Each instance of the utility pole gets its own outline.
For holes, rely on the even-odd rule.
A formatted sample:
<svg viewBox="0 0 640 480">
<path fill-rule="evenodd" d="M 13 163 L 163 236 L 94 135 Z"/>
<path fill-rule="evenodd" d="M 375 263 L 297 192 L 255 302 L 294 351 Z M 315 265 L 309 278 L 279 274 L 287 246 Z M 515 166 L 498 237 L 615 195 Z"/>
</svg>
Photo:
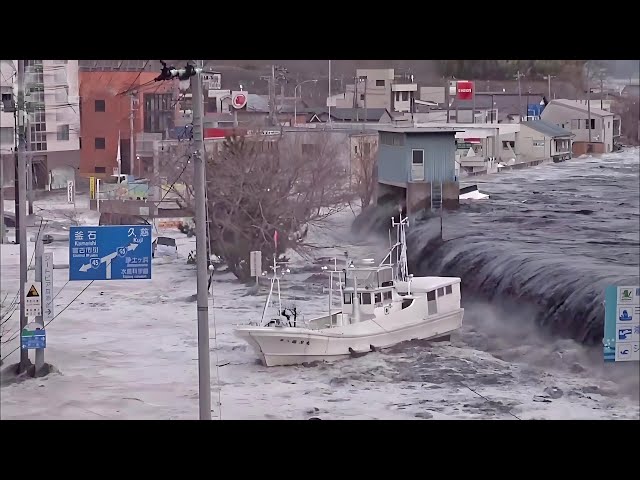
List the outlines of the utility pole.
<svg viewBox="0 0 640 480">
<path fill-rule="evenodd" d="M 604 110 L 603 105 L 603 100 L 604 96 L 603 89 L 604 73 L 602 70 L 600 73 L 600 88 L 601 106 L 601 110 Z"/>
<path fill-rule="evenodd" d="M 203 61 L 199 61 L 201 67 L 195 67 L 189 63 L 185 69 L 176 69 L 172 66 L 168 67 L 165 62 L 161 61 L 163 67 L 160 74 L 155 80 L 162 81 L 177 77 L 181 80 L 190 79 L 192 98 L 192 135 L 195 147 L 192 156 L 194 163 L 194 189 L 196 208 L 195 222 L 196 226 L 197 301 L 198 349 L 199 393 L 199 419 L 204 420 L 211 420 L 211 394 L 208 307 L 208 265 L 209 261 L 207 240 L 206 187 L 206 164 L 203 131 L 203 106 L 202 71 Z"/>
<path fill-rule="evenodd" d="M 446 123 L 448 124 L 450 121 L 450 105 L 451 107 L 449 88 L 449 80 L 446 78 L 444 78 L 445 97 L 446 107 Z"/>
<path fill-rule="evenodd" d="M 520 79 L 525 75 L 521 73 L 520 73 L 519 69 L 514 77 L 517 79 L 518 85 L 518 90 L 519 108 L 519 112 L 520 120 L 522 120 L 522 104 L 521 99 L 522 101 L 521 81 Z"/>
<path fill-rule="evenodd" d="M 275 65 L 272 65 L 271 72 L 270 86 L 269 91 L 270 113 L 270 125 L 275 127 Z"/>
<path fill-rule="evenodd" d="M 196 246 L 197 280 L 197 310 L 198 332 L 199 384 L 199 407 L 201 420 L 211 420 L 210 354 L 209 349 L 208 294 L 208 260 L 206 210 L 206 182 L 205 153 L 203 135 L 203 103 L 201 69 L 196 67 L 195 75 L 191 76 L 192 105 L 193 115 L 193 136 L 195 151 L 193 155 L 194 161 L 194 186 L 196 206 Z M 272 67 L 272 81 L 275 77 L 275 67 Z M 273 88 L 276 84 L 272 83 Z"/>
<path fill-rule="evenodd" d="M 368 80 L 367 76 L 363 76 L 362 79 L 364 83 L 364 118 L 362 126 L 362 131 L 364 134 L 365 124 L 367 121 L 367 86 Z"/>
<path fill-rule="evenodd" d="M 4 194 L 5 190 L 4 181 L 4 157 L 0 155 L 0 244 L 6 243 L 5 229 L 4 216 Z"/>
<path fill-rule="evenodd" d="M 592 141 L 591 117 L 590 98 L 590 69 L 588 61 L 586 66 L 587 70 L 586 74 L 587 82 L 587 105 L 588 121 L 587 119 L 588 125 L 588 140 L 590 144 Z"/>
<path fill-rule="evenodd" d="M 134 144 L 135 140 L 134 135 L 134 111 L 135 113 L 134 103 L 136 92 L 134 91 L 130 93 L 130 113 L 129 117 L 130 137 L 129 151 L 130 161 L 129 160 L 131 175 L 135 174 L 135 169 Z M 139 167 L 138 169 L 138 176 L 142 176 Z"/>
<path fill-rule="evenodd" d="M 549 75 L 545 76 L 548 81 L 548 101 L 551 101 L 551 79 L 556 77 L 549 74 Z"/>
<path fill-rule="evenodd" d="M 331 123 L 331 91 L 332 91 L 331 87 L 332 79 L 331 60 L 329 60 L 328 67 L 328 99 L 327 103 L 328 107 L 328 122 Z"/>
<path fill-rule="evenodd" d="M 18 70 L 17 74 L 18 90 L 18 103 L 17 107 L 18 113 L 19 138 L 18 153 L 17 172 L 18 194 L 14 196 L 18 199 L 16 206 L 21 208 L 16 208 L 16 221 L 19 222 L 20 254 L 20 283 L 19 287 L 20 303 L 20 330 L 21 332 L 27 324 L 27 318 L 25 314 L 25 284 L 27 280 L 27 249 L 26 214 L 25 210 L 26 204 L 26 172 L 25 143 L 26 129 L 25 86 L 25 60 L 18 60 Z M 19 373 L 23 373 L 27 370 L 29 362 L 28 350 L 24 349 L 20 349 L 20 356 Z"/>
</svg>

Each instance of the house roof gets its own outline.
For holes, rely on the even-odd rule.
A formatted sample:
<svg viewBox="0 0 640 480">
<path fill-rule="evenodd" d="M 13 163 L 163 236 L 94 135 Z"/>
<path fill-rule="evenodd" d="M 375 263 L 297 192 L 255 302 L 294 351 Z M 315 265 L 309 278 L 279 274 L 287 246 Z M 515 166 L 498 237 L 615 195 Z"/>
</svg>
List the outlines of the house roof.
<svg viewBox="0 0 640 480">
<path fill-rule="evenodd" d="M 563 99 L 556 99 L 551 101 L 549 105 L 555 105 L 565 107 L 573 110 L 582 112 L 586 112 L 590 110 L 590 115 L 598 117 L 603 117 L 616 116 L 611 112 L 592 107 L 589 109 L 586 104 L 582 104 L 575 100 Z"/>
<path fill-rule="evenodd" d="M 510 114 L 516 114 L 520 113 L 524 114 L 524 110 L 528 104 L 540 104 L 545 97 L 542 93 L 522 93 L 520 96 L 517 94 L 497 92 L 493 93 L 489 92 L 483 92 L 475 94 L 475 108 L 479 110 L 487 110 L 496 108 L 499 113 Z M 473 100 L 459 100 L 455 98 L 450 109 L 454 110 L 457 108 L 463 110 L 472 109 L 474 104 Z M 492 102 L 496 103 L 493 106 Z"/>
<path fill-rule="evenodd" d="M 421 127 L 409 126 L 405 127 L 399 126 L 386 126 L 378 129 L 379 132 L 409 133 L 450 133 L 454 134 L 458 132 L 462 132 L 465 130 L 460 128 L 450 127 Z"/>
<path fill-rule="evenodd" d="M 521 125 L 524 125 L 546 136 L 546 137 L 555 138 L 561 137 L 574 136 L 573 133 L 545 120 L 534 120 L 530 121 L 522 122 Z"/>
<path fill-rule="evenodd" d="M 340 121 L 351 121 L 362 120 L 378 122 L 387 111 L 385 108 L 370 108 L 366 109 L 360 108 L 361 109 L 349 108 L 335 108 L 331 108 L 331 115 L 332 119 Z M 328 108 L 322 108 L 309 110 L 313 113 L 317 115 L 329 113 Z"/>
<path fill-rule="evenodd" d="M 295 111 L 302 114 L 308 111 L 307 105 L 299 98 L 297 102 L 297 109 L 296 111 L 294 99 L 288 97 L 283 99 L 279 96 L 276 100 L 277 109 L 277 113 L 294 113 Z M 269 96 L 249 93 L 247 97 L 247 106 L 246 108 L 247 112 L 268 113 L 269 111 Z"/>
</svg>

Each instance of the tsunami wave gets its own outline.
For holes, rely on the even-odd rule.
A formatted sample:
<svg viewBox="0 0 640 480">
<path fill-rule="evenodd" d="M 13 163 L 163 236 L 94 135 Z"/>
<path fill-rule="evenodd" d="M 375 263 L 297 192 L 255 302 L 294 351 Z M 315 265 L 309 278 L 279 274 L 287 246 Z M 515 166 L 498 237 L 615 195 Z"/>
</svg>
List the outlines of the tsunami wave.
<svg viewBox="0 0 640 480">
<path fill-rule="evenodd" d="M 602 343 L 604 314 L 604 291 L 607 285 L 637 285 L 640 281 L 639 149 L 632 149 L 620 153 L 575 159 L 559 164 L 546 164 L 533 168 L 487 176 L 473 181 L 483 193 L 491 194 L 491 199 L 463 206 L 456 212 L 443 213 L 442 217 L 414 219 L 407 236 L 411 271 L 416 275 L 441 275 L 462 277 L 463 299 L 482 299 L 509 312 L 509 322 L 534 321 L 552 334 L 570 338 L 587 345 L 598 345 Z M 377 207 L 365 212 L 354 224 L 354 231 L 387 230 L 389 216 L 394 214 L 394 208 Z M 535 314 L 518 315 L 519 308 Z"/>
</svg>

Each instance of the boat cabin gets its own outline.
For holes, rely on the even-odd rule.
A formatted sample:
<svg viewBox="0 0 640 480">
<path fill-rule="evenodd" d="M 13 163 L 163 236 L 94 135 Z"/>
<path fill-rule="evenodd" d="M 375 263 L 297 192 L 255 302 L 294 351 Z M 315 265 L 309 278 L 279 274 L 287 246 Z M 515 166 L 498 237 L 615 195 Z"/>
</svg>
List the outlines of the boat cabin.
<svg viewBox="0 0 640 480">
<path fill-rule="evenodd" d="M 375 308 L 382 308 L 387 305 L 391 305 L 393 300 L 394 278 L 394 273 L 393 266 L 389 265 L 375 267 L 351 267 L 346 270 L 344 274 L 343 303 L 343 308 L 342 312 L 353 317 L 358 316 L 354 307 L 354 296 L 357 295 L 357 303 L 360 307 L 359 310 L 363 317 L 373 316 Z"/>
</svg>

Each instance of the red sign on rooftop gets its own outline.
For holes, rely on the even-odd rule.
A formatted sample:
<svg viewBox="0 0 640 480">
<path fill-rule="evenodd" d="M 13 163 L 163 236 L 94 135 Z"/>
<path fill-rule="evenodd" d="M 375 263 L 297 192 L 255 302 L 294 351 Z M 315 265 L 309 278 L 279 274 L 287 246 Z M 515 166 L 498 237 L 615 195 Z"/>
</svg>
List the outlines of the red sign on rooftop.
<svg viewBox="0 0 640 480">
<path fill-rule="evenodd" d="M 471 81 L 463 81 L 459 80 L 457 83 L 457 96 L 458 100 L 469 100 L 473 99 L 474 89 L 474 83 Z"/>
</svg>

